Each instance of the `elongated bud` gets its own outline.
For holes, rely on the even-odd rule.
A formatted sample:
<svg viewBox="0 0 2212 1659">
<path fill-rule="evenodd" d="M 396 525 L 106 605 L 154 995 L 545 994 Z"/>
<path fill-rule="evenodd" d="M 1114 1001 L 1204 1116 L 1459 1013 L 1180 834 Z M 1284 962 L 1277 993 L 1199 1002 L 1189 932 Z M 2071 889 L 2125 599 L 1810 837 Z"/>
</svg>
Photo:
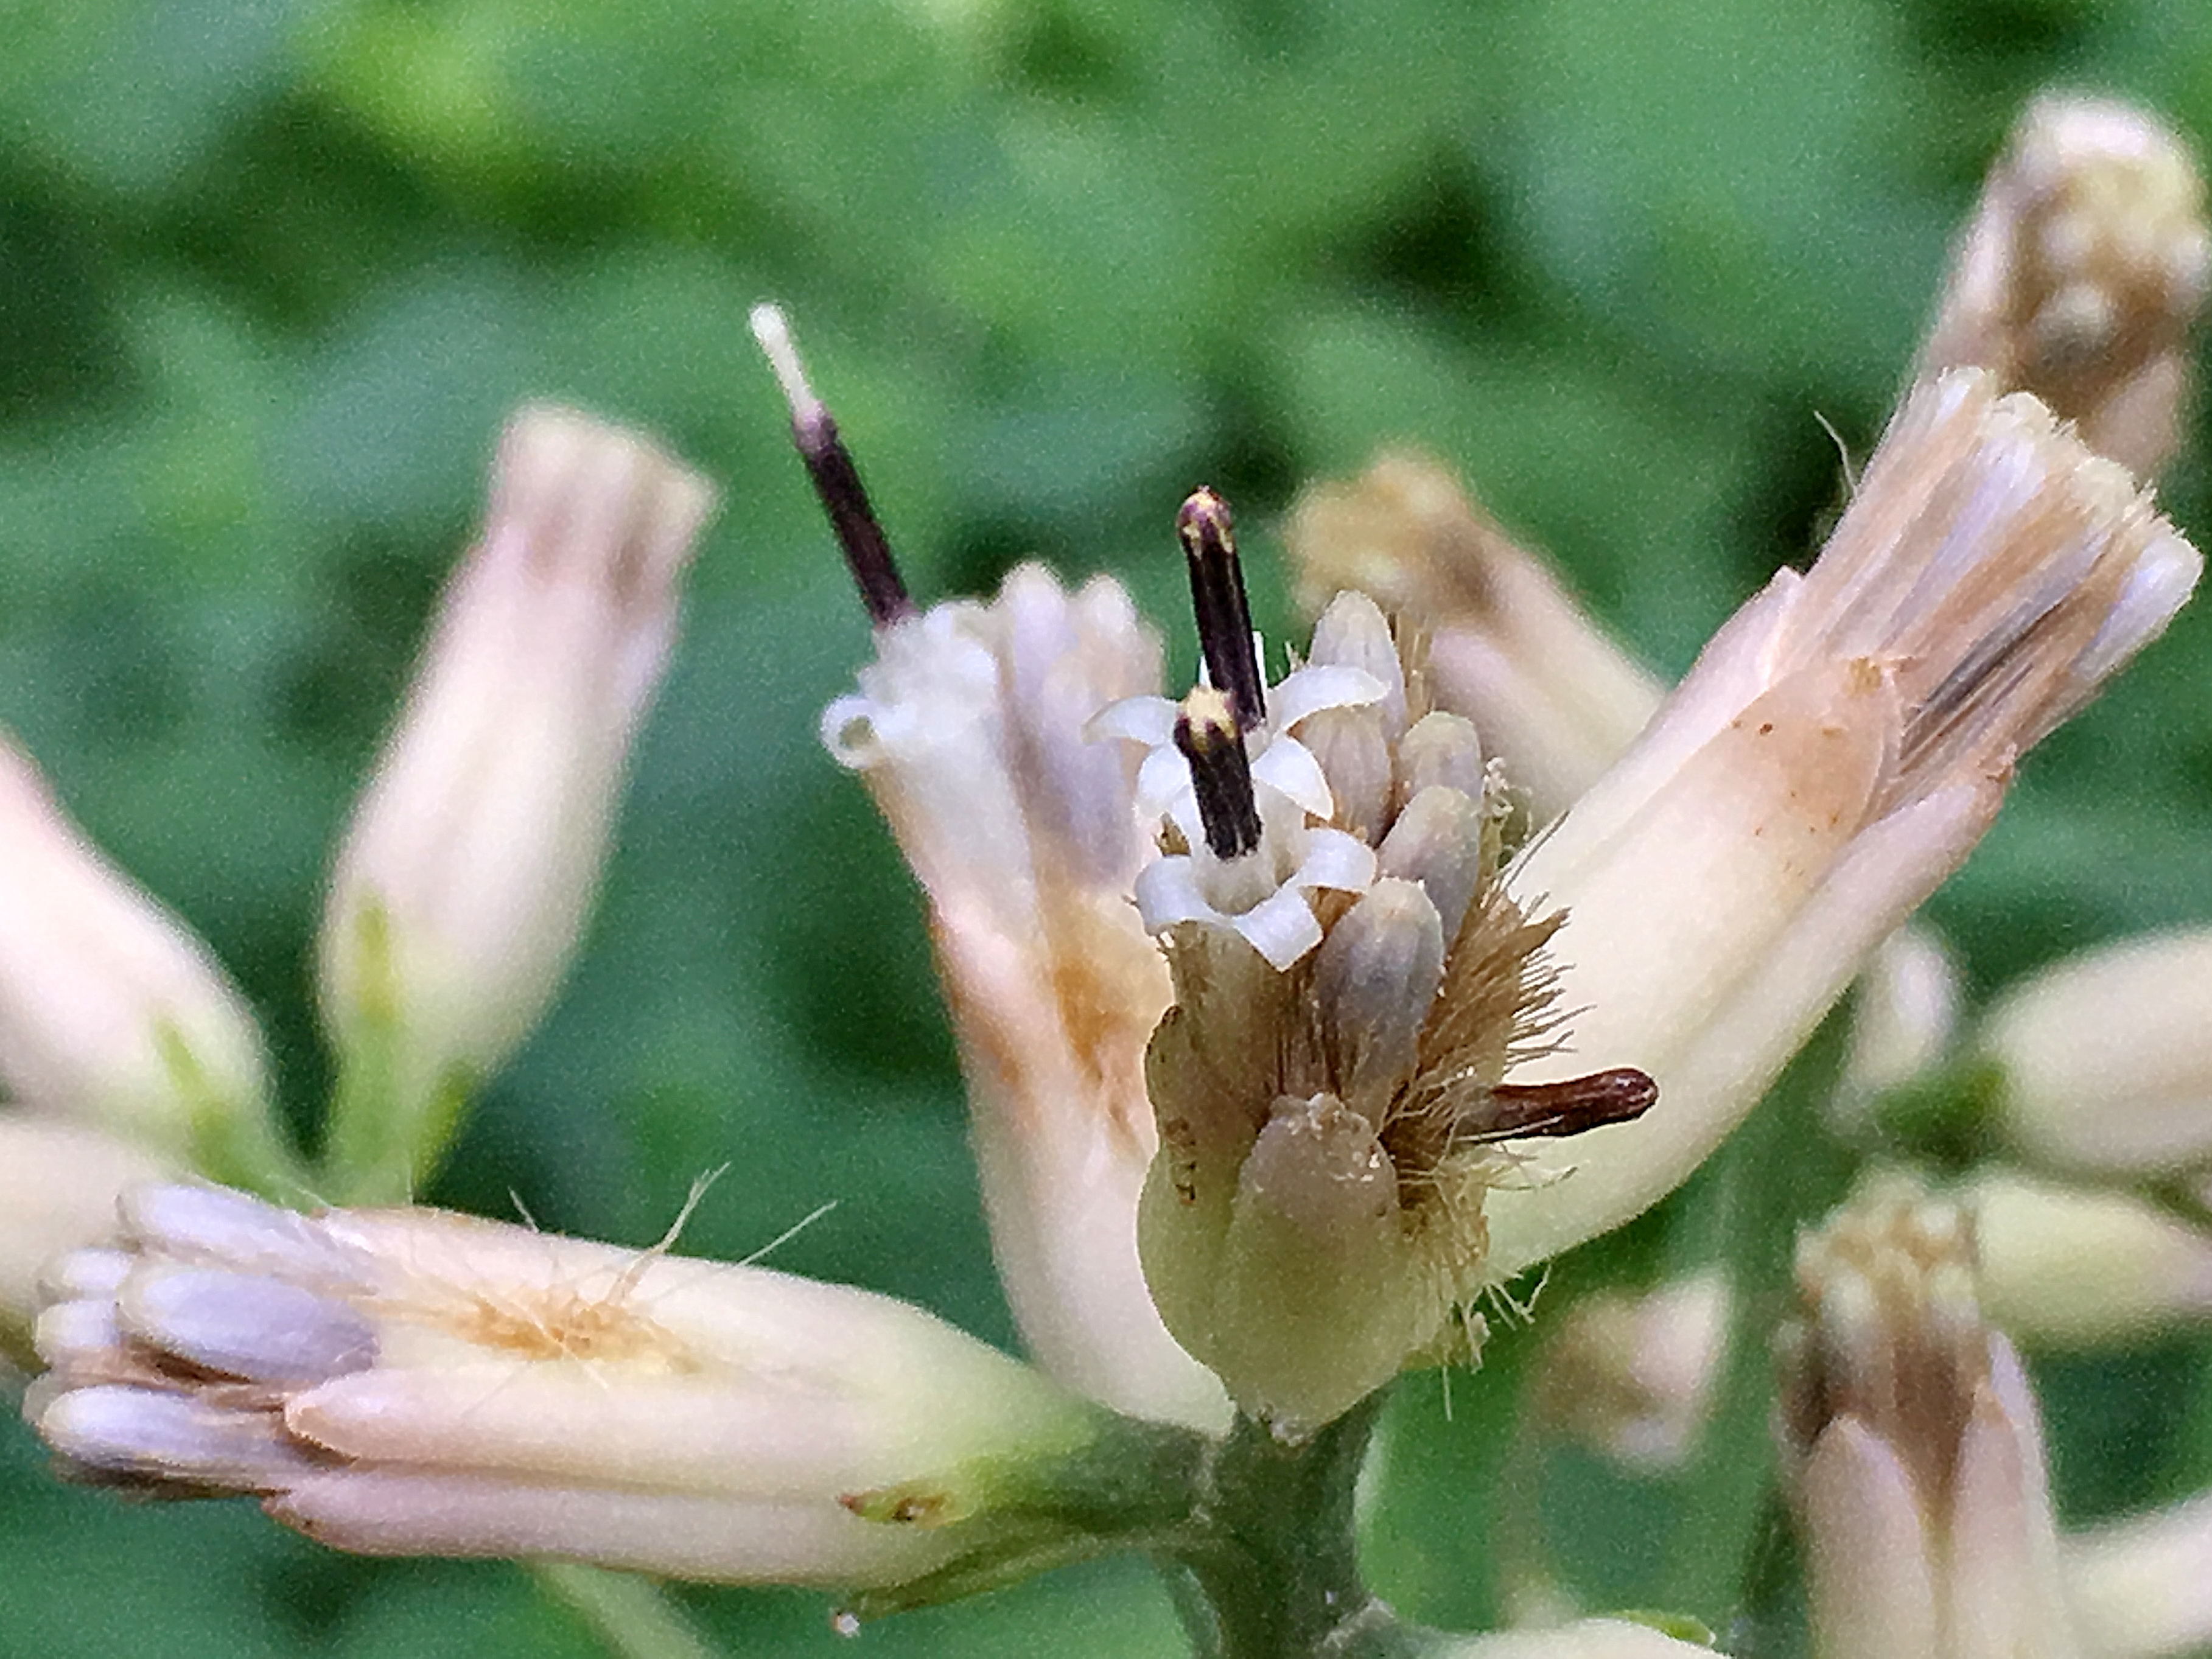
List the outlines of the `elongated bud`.
<svg viewBox="0 0 2212 1659">
<path fill-rule="evenodd" d="M 2086 1650 L 2098 1659 L 2178 1659 L 2212 1644 L 2212 1577 L 2205 1565 L 2212 1558 L 2212 1495 L 2201 1495 L 2161 1510 L 2108 1522 L 2062 1541 L 2063 1582 L 2069 1607 Z"/>
<path fill-rule="evenodd" d="M 2207 234 L 2203 177 L 2190 149 L 2169 127 L 2146 111 L 2113 100 L 2054 93 L 2035 100 L 2022 116 L 1984 185 L 1980 203 L 1960 241 L 1936 321 L 1920 358 L 1921 374 L 1972 364 L 1989 369 L 2006 389 L 2030 391 L 2079 428 L 2084 442 L 2145 478 L 2155 475 L 2179 443 L 2187 375 L 2186 336 L 2212 284 L 2212 235 Z"/>
<path fill-rule="evenodd" d="M 501 443 L 483 535 L 452 579 L 399 724 L 356 811 L 338 855 L 320 942 L 324 1013 L 349 1074 L 332 1128 L 332 1156 L 349 1191 L 401 1195 L 435 1163 L 466 1096 L 536 1025 L 564 975 L 583 927 L 607 849 L 632 739 L 653 696 L 674 635 L 678 581 L 714 500 L 710 487 L 639 437 L 571 411 L 535 408 L 515 416 Z"/>
<path fill-rule="evenodd" d="M 2133 939 L 2067 958 L 2007 992 L 1986 1013 L 1978 1047 L 2001 1070 L 1998 1121 L 2023 1154 L 2057 1170 L 2132 1177 L 2175 1175 L 2212 1166 L 2212 931 L 2197 930 Z"/>
<path fill-rule="evenodd" d="M 1540 822 L 1565 810 L 1623 753 L 1662 702 L 1665 685 L 1606 635 L 1540 558 L 1519 546 L 1468 498 L 1447 470 L 1425 458 L 1386 455 L 1354 481 L 1315 486 L 1300 496 L 1285 534 L 1297 571 L 1300 603 L 1317 613 L 1340 589 L 1370 594 L 1389 611 L 1419 617 L 1429 636 L 1425 675 L 1438 706 L 1474 721 L 1490 752 L 1506 757 Z"/>
<path fill-rule="evenodd" d="M 121 1245 L 64 1263 L 37 1328 L 52 1372 L 34 1388 L 26 1413 L 64 1460 L 96 1479 L 176 1495 L 252 1494 L 277 1519 L 337 1547 L 375 1554 L 553 1557 L 701 1579 L 866 1587 L 904 1583 L 996 1544 L 987 1516 L 1027 1468 L 1081 1450 L 1105 1419 L 1016 1363 L 902 1303 L 762 1269 L 627 1250 L 424 1209 L 283 1212 L 220 1188 L 141 1188 L 125 1203 Z"/>
<path fill-rule="evenodd" d="M 1969 1192 L 1980 1247 L 1984 1303 L 1992 1320 L 2023 1344 L 2036 1348 L 2061 1350 L 2150 1340 L 2212 1322 L 2212 1235 L 2142 1198 L 2124 1192 L 2084 1190 L 1994 1170 L 1978 1180 Z"/>
<path fill-rule="evenodd" d="M 100 854 L 67 817 L 24 753 L 0 735 L 0 1085 L 15 1103 L 93 1126 L 145 1147 L 150 1159 L 193 1167 L 276 1191 L 288 1187 L 290 1166 L 270 1121 L 260 1036 L 246 1005 L 199 939 Z"/>
</svg>

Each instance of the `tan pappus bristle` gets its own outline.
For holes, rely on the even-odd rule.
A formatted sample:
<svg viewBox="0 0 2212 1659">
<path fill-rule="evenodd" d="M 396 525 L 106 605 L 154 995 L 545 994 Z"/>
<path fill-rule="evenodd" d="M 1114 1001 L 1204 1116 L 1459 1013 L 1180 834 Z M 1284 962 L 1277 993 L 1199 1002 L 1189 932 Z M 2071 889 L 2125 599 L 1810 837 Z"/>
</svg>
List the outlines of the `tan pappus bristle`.
<svg viewBox="0 0 2212 1659">
<path fill-rule="evenodd" d="M 2093 453 L 2033 396 L 1998 393 L 1993 375 L 1965 369 L 1918 387 L 1886 437 L 1849 512 L 1803 586 L 1775 653 L 1777 673 L 1820 655 L 1864 660 L 1890 681 L 1898 704 L 1896 749 L 1870 809 L 1878 814 L 1952 776 L 1995 775 L 2078 707 L 2113 666 L 2158 631 L 2172 605 L 2130 617 L 2120 604 L 2148 559 L 2174 559 L 2178 589 L 2185 593 L 2195 559 L 2120 465 Z"/>
</svg>

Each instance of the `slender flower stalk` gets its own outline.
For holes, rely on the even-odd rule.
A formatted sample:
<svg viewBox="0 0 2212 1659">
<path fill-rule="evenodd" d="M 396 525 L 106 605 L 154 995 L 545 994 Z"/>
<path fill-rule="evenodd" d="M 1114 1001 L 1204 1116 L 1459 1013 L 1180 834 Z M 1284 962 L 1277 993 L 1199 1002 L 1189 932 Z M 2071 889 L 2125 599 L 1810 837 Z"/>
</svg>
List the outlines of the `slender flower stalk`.
<svg viewBox="0 0 2212 1659">
<path fill-rule="evenodd" d="M 262 1044 L 250 1011 L 205 946 L 183 923 L 110 864 L 69 820 L 25 754 L 0 735 L 0 1088 L 15 1105 L 100 1127 L 142 1146 L 153 1164 L 198 1162 L 212 1173 L 276 1191 L 292 1188 L 291 1165 L 270 1121 Z"/>
<path fill-rule="evenodd" d="M 987 1511 L 1024 1461 L 1066 1454 L 1094 1436 L 1099 1414 L 1036 1374 L 905 1304 L 766 1270 L 609 1247 L 427 1209 L 334 1211 L 304 1218 L 216 1188 L 151 1187 L 125 1200 L 120 1247 L 79 1253 L 57 1267 L 37 1341 L 52 1371 L 33 1388 L 26 1412 L 63 1458 L 87 1478 L 153 1490 L 255 1493 L 274 1517 L 325 1543 L 356 1552 L 563 1559 L 702 1579 L 864 1587 L 900 1584 L 946 1566 L 975 1545 Z"/>
<path fill-rule="evenodd" d="M 781 313 L 763 306 L 753 323 L 793 404 L 794 428 L 875 625 L 876 659 L 822 718 L 823 740 L 841 763 L 860 774 L 928 897 L 935 953 L 971 1094 L 971 1124 L 997 1262 L 1028 1348 L 1046 1371 L 1081 1393 L 1134 1414 L 1218 1430 L 1228 1419 L 1220 1386 L 1170 1338 L 1147 1292 L 1136 1253 L 1135 1202 L 1157 1142 L 1142 1074 L 1145 1041 L 1168 1004 L 1168 975 L 1127 898 L 1150 848 L 1137 804 L 1135 758 L 1085 735 L 1102 708 L 1158 685 L 1159 644 L 1119 585 L 1100 577 L 1072 593 L 1040 566 L 1018 568 L 990 604 L 959 600 L 915 611 L 830 420 L 805 380 Z"/>
<path fill-rule="evenodd" d="M 1637 1122 L 1594 1131 L 1561 1157 L 1529 1156 L 1520 1182 L 1491 1195 L 1491 1271 L 1509 1275 L 1634 1215 L 1679 1182 L 1742 1116 L 1874 948 L 1965 858 L 1993 817 L 2020 755 L 2092 697 L 2102 682 L 2158 633 L 2193 587 L 2202 561 L 2115 465 L 2091 455 L 2028 396 L 1998 396 L 1987 374 L 1966 369 L 1916 387 L 1872 459 L 1851 506 L 1808 574 L 1784 571 L 1723 629 L 1632 750 L 1506 876 L 1519 902 L 1565 909 L 1552 948 L 1559 964 L 1559 1006 L 1574 1011 L 1556 1055 L 1534 1060 L 1516 1081 L 1550 1082 L 1592 1060 L 1630 1057 L 1658 1080 L 1662 1106 Z"/>
<path fill-rule="evenodd" d="M 678 583 L 714 500 L 710 487 L 639 437 L 570 411 L 539 407 L 517 416 L 501 442 L 483 536 L 451 580 L 409 701 L 339 850 L 321 939 L 323 1009 L 345 1069 L 331 1133 L 335 1174 L 347 1194 L 403 1198 L 435 1162 L 470 1092 L 532 1030 L 559 987 L 584 926 L 610 839 L 630 744 L 655 692 L 675 631 Z"/>
<path fill-rule="evenodd" d="M 2067 1659 L 2079 1651 L 2058 1594 L 2057 1553 L 2036 1406 L 2011 1344 L 1984 1322 L 1977 1301 L 1972 1231 L 1966 1213 L 1903 1182 L 1875 1186 L 1800 1244 L 1797 1274 L 1802 1311 L 1779 1343 L 1784 1393 L 1778 1428 L 1805 1547 L 1811 1612 L 1818 1659 Z"/>
</svg>

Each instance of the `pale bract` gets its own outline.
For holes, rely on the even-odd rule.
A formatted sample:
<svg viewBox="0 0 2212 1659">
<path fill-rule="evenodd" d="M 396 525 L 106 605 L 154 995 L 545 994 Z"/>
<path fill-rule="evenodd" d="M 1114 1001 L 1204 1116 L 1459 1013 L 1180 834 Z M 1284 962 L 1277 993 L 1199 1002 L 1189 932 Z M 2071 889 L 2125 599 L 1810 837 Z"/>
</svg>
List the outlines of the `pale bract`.
<svg viewBox="0 0 2212 1659">
<path fill-rule="evenodd" d="M 696 1578 L 863 1587 L 902 1583 L 945 1565 L 969 1541 L 957 1523 L 982 1506 L 1002 1466 L 1083 1444 L 1093 1413 L 1033 1372 L 904 1303 L 759 1268 L 629 1250 L 426 1209 L 332 1211 L 303 1217 L 220 1188 L 154 1186 L 126 1199 L 119 1243 L 58 1263 L 36 1334 L 48 1371 L 25 1410 L 63 1459 L 111 1483 L 256 1493 L 273 1516 L 325 1542 L 361 1553 L 562 1558 Z M 896 1519 L 862 1519 L 871 1495 L 901 1488 Z"/>
</svg>

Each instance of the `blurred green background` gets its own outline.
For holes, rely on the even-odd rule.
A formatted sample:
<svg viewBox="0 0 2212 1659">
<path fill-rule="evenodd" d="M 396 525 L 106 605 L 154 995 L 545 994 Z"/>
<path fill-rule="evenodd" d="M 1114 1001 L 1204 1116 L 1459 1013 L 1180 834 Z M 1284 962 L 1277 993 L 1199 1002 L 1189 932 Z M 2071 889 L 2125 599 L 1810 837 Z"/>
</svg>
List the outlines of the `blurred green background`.
<svg viewBox="0 0 2212 1659">
<path fill-rule="evenodd" d="M 306 978 L 325 854 L 392 709 L 442 572 L 469 535 L 497 424 L 518 399 L 556 396 L 657 430 L 728 489 L 692 583 L 685 641 L 650 727 L 588 954 L 545 1028 L 485 1098 L 434 1199 L 641 1244 L 659 1235 L 700 1170 L 731 1162 L 684 1241 L 699 1254 L 744 1255 L 827 1200 L 836 1210 L 776 1252 L 777 1265 L 896 1291 L 1006 1342 L 915 897 L 857 786 L 818 750 L 814 720 L 869 647 L 743 324 L 755 299 L 785 301 L 923 598 L 981 588 L 1020 556 L 1125 574 L 1158 617 L 1176 616 L 1176 501 L 1208 480 L 1238 504 L 1271 632 L 1288 620 L 1270 526 L 1298 483 L 1412 439 L 1448 459 L 1650 659 L 1675 672 L 1735 601 L 1806 544 L 1838 488 L 1824 414 L 1862 454 L 1881 427 L 1978 178 L 2025 98 L 2051 82 L 2124 92 L 2212 135 L 2212 9 L 2197 0 L 1391 0 L 1360 6 L 1146 1 L 249 0 L 11 5 L 0 58 L 0 708 L 94 836 L 210 937 L 266 1014 L 299 1127 L 325 1084 Z M 246 1504 L 141 1508 L 51 1484 L 34 1442 L 0 1425 L 0 1656 L 589 1654 L 592 1638 L 509 1565 L 352 1562 L 279 1533 Z M 2212 921 L 2212 615 L 2200 610 L 2028 767 L 1999 830 L 1935 907 L 1979 989 L 2081 944 L 2160 922 Z M 1528 1343 L 1509 1331 L 1480 1375 L 1401 1391 L 1370 1518 L 1377 1585 L 1413 1615 L 1462 1621 L 1495 1613 L 1494 1553 L 1532 1544 L 1494 1474 Z M 2212 1476 L 2212 1391 L 2201 1343 L 2046 1367 L 2063 1502 L 2077 1518 L 2189 1489 Z M 1182 1638 L 1147 1568 L 1125 1559 L 867 1630 L 868 1654 L 1179 1653 Z M 1543 1526 L 1595 1605 L 1696 1598 L 1698 1545 L 1668 1524 L 1701 1502 L 1566 1466 L 1549 1474 Z M 685 1589 L 682 1598 L 732 1652 L 835 1652 L 823 1596 Z M 1590 1271 L 1632 1272 L 1723 1200 L 1696 1192 Z M 2185 461 L 2166 494 L 2182 526 L 2212 532 L 2203 466 Z"/>
</svg>

